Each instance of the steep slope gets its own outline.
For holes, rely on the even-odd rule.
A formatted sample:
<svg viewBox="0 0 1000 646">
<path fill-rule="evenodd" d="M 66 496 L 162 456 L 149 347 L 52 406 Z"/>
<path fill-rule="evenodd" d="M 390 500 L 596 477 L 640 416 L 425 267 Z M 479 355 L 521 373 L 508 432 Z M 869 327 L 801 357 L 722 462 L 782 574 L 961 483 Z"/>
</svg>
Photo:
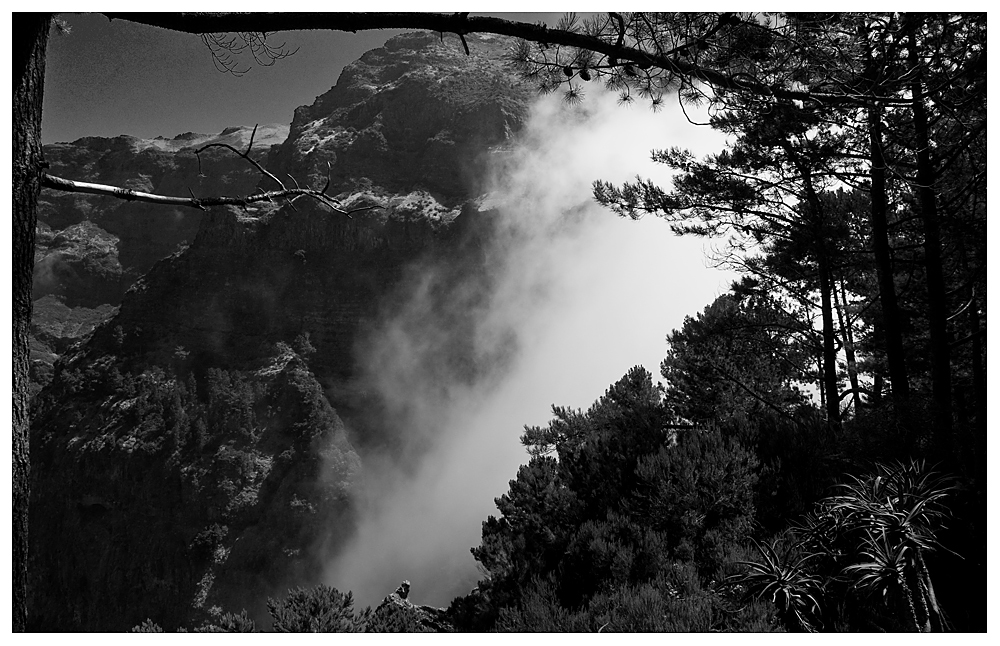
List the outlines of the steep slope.
<svg viewBox="0 0 1000 646">
<path fill-rule="evenodd" d="M 383 48 L 372 50 L 344 69 L 336 86 L 310 105 L 296 109 L 287 140 L 273 151 L 268 163 L 313 185 L 322 185 L 329 171 L 335 184 L 355 184 L 364 178 L 391 191 L 407 193 L 418 188 L 434 193 L 443 204 L 451 205 L 463 201 L 483 177 L 491 148 L 502 147 L 524 122 L 524 106 L 533 90 L 512 76 L 505 62 L 511 44 L 505 39 L 488 35 L 466 35 L 470 52 L 466 57 L 457 39 L 428 33 L 411 33 L 391 39 Z"/>
<path fill-rule="evenodd" d="M 37 292 L 45 322 L 36 322 L 36 335 L 64 353 L 55 365 L 51 383 L 36 396 L 32 430 L 32 623 L 37 629 L 122 630 L 151 618 L 167 630 L 204 618 L 217 607 L 263 615 L 265 598 L 290 586 L 315 584 L 320 562 L 335 552 L 352 529 L 352 484 L 363 474 L 365 449 L 394 443 L 379 425 L 379 402 L 366 393 L 355 352 L 384 309 L 420 286 L 420 269 L 444 257 L 455 280 L 472 274 L 490 280 L 479 248 L 491 218 L 472 204 L 476 186 L 461 175 L 504 146 L 523 118 L 529 94 L 499 69 L 504 41 L 467 38 L 475 56 L 465 57 L 458 42 L 405 34 L 346 69 L 337 87 L 297 114 L 288 141 L 272 149 L 267 164 L 274 172 L 325 183 L 326 161 L 336 159 L 332 192 L 346 205 L 375 207 L 346 219 L 311 201 L 246 209 L 218 208 L 204 213 L 155 215 L 155 208 L 52 195 L 47 224 L 55 230 L 45 253 L 62 253 L 77 265 L 75 289 L 59 291 L 69 277 Z M 128 138 L 85 142 L 64 152 L 55 173 L 181 195 L 198 180 L 196 194 L 249 192 L 260 178 L 233 164 L 231 173 L 198 179 L 181 137 L 143 148 Z M 366 152 L 329 133 L 348 133 L 363 111 L 391 145 Z M 124 253 L 137 217 L 159 251 Z M 439 360 L 451 370 L 477 370 L 460 343 L 445 350 Z M 116 270 L 119 289 L 130 283 L 116 311 L 100 299 Z M 85 343 L 55 342 L 62 330 L 94 331 Z M 433 110 L 418 113 L 397 108 L 430 96 Z M 492 100 L 474 90 L 487 82 L 498 88 Z M 451 323 L 457 330 L 469 324 L 458 307 Z M 158 261 L 153 257 L 175 239 L 176 251 Z M 234 160 L 212 151 L 221 167 Z M 124 277 L 150 263 L 144 276 Z"/>
<path fill-rule="evenodd" d="M 68 401 L 40 395 L 32 441 L 32 618 L 37 630 L 123 630 L 149 616 L 173 628 L 218 604 L 254 607 L 252 592 L 277 586 L 290 576 L 305 576 L 321 554 L 313 549 L 317 527 L 334 528 L 347 517 L 349 485 L 360 464 L 346 437 L 344 428 L 300 356 L 280 346 L 271 358 L 245 370 L 209 370 L 199 379 L 159 365 L 123 374 L 113 355 L 69 365 L 56 378 L 75 393 Z"/>
<path fill-rule="evenodd" d="M 196 155 L 195 151 L 206 145 L 227 144 L 244 151 L 254 128 L 239 126 L 226 129 L 217 135 L 185 133 L 172 138 L 141 139 L 124 135 L 114 138 L 86 137 L 71 143 L 49 144 L 43 149 L 51 174 L 71 179 L 106 184 L 166 195 L 237 195 L 252 192 L 260 179 L 259 173 L 231 152 L 215 147 Z M 39 203 L 39 220 L 55 232 L 85 221 L 119 238 L 117 245 L 122 265 L 136 278 L 150 268 L 154 262 L 173 251 L 179 243 L 193 239 L 200 222 L 200 213 L 192 209 L 154 207 L 95 195 L 64 193 L 47 189 L 42 192 Z M 268 148 L 286 139 L 288 126 L 260 126 L 254 138 L 254 156 L 262 159 Z"/>
<path fill-rule="evenodd" d="M 106 317 L 95 318 L 94 312 L 112 312 L 127 288 L 158 260 L 192 241 L 203 217 L 198 210 L 156 207 L 101 196 L 43 190 L 40 198 L 33 289 L 35 301 L 32 330 L 32 385 L 35 392 L 47 383 L 54 362 L 70 343 L 84 339 L 94 326 L 76 326 L 72 333 L 62 322 L 68 319 L 86 319 L 96 323 Z M 112 138 L 86 137 L 74 142 L 46 145 L 43 150 L 52 174 L 76 180 L 122 186 L 147 192 L 184 196 L 190 192 L 203 195 L 245 194 L 253 190 L 260 178 L 259 172 L 230 152 L 216 147 L 202 152 L 200 161 L 194 151 L 203 146 L 220 142 L 245 151 L 254 129 L 233 126 L 216 135 L 182 134 L 174 138 L 141 139 L 127 136 Z M 255 158 L 263 159 L 268 147 L 284 140 L 288 126 L 260 126 L 254 137 Z M 63 333 L 55 344 L 47 330 L 60 326 Z"/>
<path fill-rule="evenodd" d="M 336 86 L 307 106 L 297 108 L 291 125 L 260 125 L 253 136 L 252 156 L 281 178 L 291 176 L 302 185 L 323 186 L 329 177 L 338 190 L 377 196 L 397 210 L 427 210 L 433 200 L 440 214 L 457 209 L 478 188 L 491 156 L 520 128 L 531 91 L 504 68 L 509 42 L 495 36 L 468 36 L 471 55 L 465 56 L 458 39 L 415 33 L 398 36 L 345 68 Z M 203 215 L 192 209 L 155 207 L 104 197 L 44 190 L 40 199 L 35 299 L 50 295 L 70 308 L 118 304 L 122 293 L 157 261 L 193 241 Z M 245 151 L 254 130 L 247 126 L 233 126 L 216 135 L 184 133 L 171 138 L 142 139 L 125 135 L 113 138 L 92 137 L 45 146 L 44 153 L 53 175 L 168 195 L 240 195 L 275 185 L 230 151 L 215 146 L 195 155 L 204 146 L 221 143 Z M 52 307 L 38 307 L 34 325 L 33 386 L 36 391 L 46 383 L 61 349 L 48 342 L 41 330 L 58 323 Z M 93 271 L 103 263 L 96 248 L 119 263 L 110 270 Z M 49 242 L 76 239 L 78 250 Z"/>
</svg>

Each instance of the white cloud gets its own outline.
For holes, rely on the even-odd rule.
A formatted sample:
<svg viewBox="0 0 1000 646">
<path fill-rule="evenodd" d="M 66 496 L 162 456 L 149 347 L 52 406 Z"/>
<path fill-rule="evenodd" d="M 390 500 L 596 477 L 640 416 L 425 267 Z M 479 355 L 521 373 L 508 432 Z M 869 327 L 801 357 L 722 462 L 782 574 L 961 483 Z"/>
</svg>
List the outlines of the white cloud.
<svg viewBox="0 0 1000 646">
<path fill-rule="evenodd" d="M 620 183 L 640 174 L 666 184 L 670 174 L 648 161 L 651 147 L 684 146 L 700 154 L 721 148 L 722 138 L 706 128 L 691 126 L 675 106 L 653 114 L 646 106 L 619 107 L 611 95 L 596 94 L 574 108 L 551 96 L 537 102 L 519 145 L 498 168 L 492 184 L 503 222 L 487 253 L 500 274 L 483 306 L 476 310 L 477 351 L 486 357 L 508 338 L 516 338 L 516 352 L 498 378 L 474 385 L 436 383 L 422 371 L 435 348 L 449 340 L 416 289 L 412 299 L 384 328 L 378 368 L 384 396 L 406 411 L 406 431 L 429 439 L 431 448 L 407 477 L 368 465 L 370 504 L 353 541 L 329 567 L 324 580 L 343 591 L 353 590 L 359 606 L 375 605 L 403 579 L 411 580 L 413 602 L 442 605 L 471 589 L 479 575 L 468 549 L 479 543 L 482 520 L 497 512 L 493 503 L 528 458 L 518 440 L 525 424 L 546 424 L 552 404 L 586 408 L 633 365 L 641 364 L 658 377 L 665 335 L 724 291 L 734 276 L 705 267 L 702 241 L 675 237 L 665 222 L 651 216 L 639 221 L 621 220 L 592 201 L 591 184 L 596 178 Z M 433 273 L 423 287 L 433 287 Z"/>
</svg>

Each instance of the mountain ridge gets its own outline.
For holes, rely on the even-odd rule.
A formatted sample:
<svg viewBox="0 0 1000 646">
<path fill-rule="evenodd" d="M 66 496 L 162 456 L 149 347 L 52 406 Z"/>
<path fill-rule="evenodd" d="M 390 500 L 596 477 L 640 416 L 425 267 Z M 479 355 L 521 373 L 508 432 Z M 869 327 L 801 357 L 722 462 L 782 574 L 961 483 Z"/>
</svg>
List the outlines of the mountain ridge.
<svg viewBox="0 0 1000 646">
<path fill-rule="evenodd" d="M 477 55 L 465 58 L 458 41 L 413 34 L 399 36 L 345 69 L 340 82 L 309 108 L 298 110 L 284 143 L 264 147 L 278 130 L 259 127 L 252 154 L 274 174 L 321 187 L 332 174 L 333 195 L 345 205 L 376 207 L 345 218 L 312 200 L 200 211 L 155 207 L 98 196 L 44 192 L 40 204 L 39 266 L 49 268 L 50 280 L 39 290 L 33 331 L 38 392 L 32 408 L 32 625 L 55 630 L 120 630 L 150 618 L 168 630 L 205 618 L 216 607 L 263 616 L 266 595 L 311 582 L 352 529 L 352 482 L 363 474 L 366 449 L 391 450 L 399 442 L 380 422 L 379 403 L 368 390 L 356 354 L 383 315 L 419 286 L 422 266 L 446 266 L 453 282 L 480 275 L 487 280 L 481 246 L 490 229 L 491 213 L 476 206 L 478 184 L 469 172 L 484 172 L 492 151 L 509 144 L 526 112 L 529 95 L 507 71 L 503 84 L 481 76 L 485 64 L 498 76 L 504 40 L 476 40 Z M 251 129 L 235 126 L 211 136 L 184 134 L 168 139 L 90 138 L 44 148 L 55 175 L 167 194 L 248 194 L 269 182 L 246 161 L 218 146 L 195 157 L 193 147 L 215 142 L 244 147 Z M 434 83 L 471 75 L 471 87 L 495 84 L 497 101 L 453 101 Z M 442 351 L 441 369 L 475 372 L 461 343 Z M 311 128 L 302 118 L 339 101 L 343 103 Z M 450 320 L 455 330 L 471 324 L 460 310 Z M 401 108 L 426 100 L 433 105 L 420 114 Z M 321 132 L 326 144 L 304 146 Z"/>
</svg>

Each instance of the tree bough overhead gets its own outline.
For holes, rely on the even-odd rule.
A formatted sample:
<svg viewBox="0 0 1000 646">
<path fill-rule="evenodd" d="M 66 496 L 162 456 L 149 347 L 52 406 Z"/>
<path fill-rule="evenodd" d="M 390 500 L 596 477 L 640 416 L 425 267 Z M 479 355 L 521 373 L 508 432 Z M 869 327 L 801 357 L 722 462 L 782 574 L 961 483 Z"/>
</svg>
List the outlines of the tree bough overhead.
<svg viewBox="0 0 1000 646">
<path fill-rule="evenodd" d="M 259 65 L 270 65 L 291 52 L 267 42 L 269 33 L 292 30 L 416 29 L 458 35 L 468 55 L 467 34 L 491 33 L 520 39 L 510 53 L 510 64 L 544 91 L 563 91 L 568 101 L 580 100 L 590 82 L 601 82 L 624 102 L 707 104 L 710 124 L 733 137 L 730 149 L 701 161 L 682 150 L 656 151 L 653 158 L 677 172 L 672 189 L 641 180 L 619 186 L 595 181 L 594 198 L 619 214 L 638 218 L 649 213 L 669 219 L 679 233 L 728 237 L 725 261 L 747 274 L 745 280 L 672 337 L 664 369 L 673 408 L 667 413 L 637 373 L 630 384 L 659 415 L 692 427 L 689 417 L 713 417 L 711 424 L 738 426 L 756 414 L 777 414 L 775 436 L 794 437 L 812 424 L 794 383 L 813 382 L 822 394 L 825 427 L 845 434 L 867 412 L 891 411 L 902 455 L 934 453 L 951 470 L 965 469 L 985 484 L 986 154 L 986 14 L 804 13 L 607 13 L 580 19 L 568 14 L 556 28 L 466 13 L 106 13 L 108 18 L 203 36 L 220 71 L 243 73 L 228 56 L 245 43 Z M 41 188 L 200 209 L 310 198 L 340 217 L 379 206 L 339 203 L 323 188 L 277 178 L 250 156 L 253 136 L 245 151 L 218 143 L 261 172 L 259 187 L 248 195 L 162 195 L 54 176 L 41 156 L 41 116 L 49 14 L 14 13 L 13 18 L 13 243 L 13 629 L 25 630 L 26 607 L 29 403 L 29 345 L 38 196 Z M 548 501 L 557 507 L 588 509 L 587 525 L 564 530 L 568 561 L 596 559 L 594 544 L 627 535 L 646 547 L 655 538 L 611 503 L 617 492 L 594 493 L 577 486 L 581 499 Z M 555 436 L 555 425 L 526 434 L 551 439 L 529 445 L 561 451 L 559 463 L 537 456 L 502 503 L 513 512 L 535 504 L 524 488 L 609 468 L 567 437 Z M 918 629 L 946 628 L 919 546 L 909 553 L 899 581 Z M 492 572 L 497 599 L 523 588 L 538 603 L 571 598 L 578 590 L 551 589 L 552 581 L 522 581 L 509 571 L 501 545 L 483 544 L 476 556 Z M 613 466 L 641 503 L 658 467 L 676 459 L 648 446 L 650 458 Z M 661 504 L 660 524 L 680 523 L 691 533 L 703 570 L 720 558 L 713 537 L 672 517 Z M 688 448 L 735 460 L 763 437 L 741 429 L 740 444 L 702 447 L 694 439 Z M 492 519 L 484 538 L 506 539 L 549 528 L 510 527 Z M 595 608 L 621 608 L 636 600 L 590 590 L 587 597 Z M 513 626 L 537 626 L 528 606 L 490 617 Z M 808 630 L 814 609 L 790 600 L 783 610 Z M 864 553 L 876 562 L 883 544 L 873 534 Z M 742 347 L 748 361 L 735 366 L 729 348 Z M 556 416 L 569 425 L 584 423 L 563 410 Z M 891 408 L 880 403 L 884 383 L 891 394 Z M 760 553 L 776 563 L 779 553 L 769 546 Z M 683 555 L 687 544 L 670 547 Z"/>
</svg>

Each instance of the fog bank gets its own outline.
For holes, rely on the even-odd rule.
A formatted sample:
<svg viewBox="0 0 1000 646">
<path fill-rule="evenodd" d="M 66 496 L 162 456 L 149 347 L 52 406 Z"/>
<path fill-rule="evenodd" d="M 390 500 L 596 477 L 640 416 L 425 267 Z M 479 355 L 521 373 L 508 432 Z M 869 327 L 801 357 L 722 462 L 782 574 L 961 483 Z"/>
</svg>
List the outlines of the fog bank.
<svg viewBox="0 0 1000 646">
<path fill-rule="evenodd" d="M 501 215 L 485 251 L 492 278 L 445 282 L 446 272 L 424 265 L 412 283 L 408 300 L 397 305 L 375 333 L 365 358 L 372 386 L 386 403 L 387 423 L 420 450 L 419 457 L 403 461 L 366 457 L 361 521 L 356 536 L 324 572 L 324 581 L 342 591 L 353 590 L 358 606 L 376 605 L 405 578 L 412 582 L 411 601 L 440 607 L 473 588 L 479 575 L 469 550 L 480 542 L 481 522 L 496 511 L 494 502 L 528 457 L 519 441 L 524 425 L 546 424 L 552 404 L 586 408 L 633 365 L 642 364 L 657 378 L 667 334 L 725 290 L 734 276 L 705 266 L 703 241 L 674 237 L 665 222 L 651 216 L 639 221 L 621 220 L 592 201 L 591 183 L 596 179 L 624 182 L 639 174 L 666 183 L 669 175 L 649 161 L 649 149 L 683 145 L 701 154 L 721 148 L 721 138 L 707 128 L 691 126 L 675 105 L 653 114 L 646 105 L 618 107 L 615 96 L 594 94 L 572 107 L 553 95 L 538 100 L 515 149 L 498 161 L 486 185 L 491 194 L 483 208 L 496 208 Z M 496 370 L 480 371 L 473 383 L 440 366 L 439 355 L 453 343 L 462 343 L 479 365 L 495 361 Z M 433 299 L 444 291 L 447 303 Z"/>
</svg>

